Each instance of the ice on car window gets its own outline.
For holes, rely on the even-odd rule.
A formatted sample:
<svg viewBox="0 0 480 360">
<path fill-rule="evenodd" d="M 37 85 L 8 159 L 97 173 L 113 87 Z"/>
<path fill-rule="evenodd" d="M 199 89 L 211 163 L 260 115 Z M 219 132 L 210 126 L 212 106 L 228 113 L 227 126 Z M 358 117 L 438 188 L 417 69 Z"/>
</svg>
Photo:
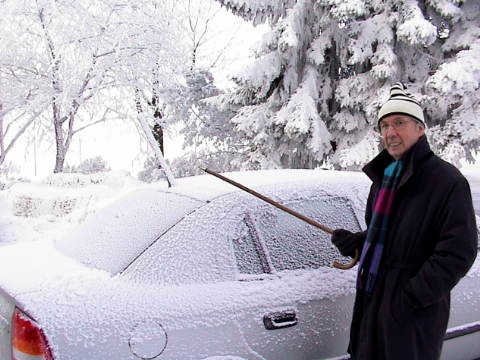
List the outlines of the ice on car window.
<svg viewBox="0 0 480 360">
<path fill-rule="evenodd" d="M 331 235 L 293 216 L 278 209 L 270 207 L 264 207 L 256 215 L 254 221 L 264 242 L 274 268 L 278 271 L 312 268 L 317 268 L 321 266 L 331 266 L 333 261 L 348 262 L 352 259 L 343 258 L 331 242 Z M 287 203 L 286 206 L 311 218 L 320 223 L 333 229 L 342 228 L 354 231 L 361 231 L 358 221 L 347 199 L 339 197 L 324 197 L 315 199 L 306 199 Z"/>
<path fill-rule="evenodd" d="M 150 189 L 135 191 L 96 213 L 79 226 L 71 235 L 56 241 L 56 246 L 62 253 L 75 259 L 88 266 L 115 274 L 121 271 L 162 234 L 189 213 L 205 203 L 186 196 Z"/>
<path fill-rule="evenodd" d="M 261 250 L 252 228 L 253 224 L 249 223 L 249 219 L 248 217 L 239 223 L 237 228 L 233 233 L 234 235 L 232 240 L 237 267 L 239 274 L 258 275 L 266 272 L 265 265 L 262 261 L 262 257 Z"/>
</svg>

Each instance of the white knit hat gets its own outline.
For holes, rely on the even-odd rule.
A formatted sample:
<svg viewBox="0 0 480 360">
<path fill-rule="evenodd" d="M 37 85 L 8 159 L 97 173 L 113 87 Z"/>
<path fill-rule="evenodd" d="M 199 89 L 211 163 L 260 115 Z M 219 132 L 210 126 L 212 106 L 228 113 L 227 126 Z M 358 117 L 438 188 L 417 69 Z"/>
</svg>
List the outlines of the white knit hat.
<svg viewBox="0 0 480 360">
<path fill-rule="evenodd" d="M 411 94 L 406 91 L 406 87 L 403 83 L 397 82 L 391 88 L 390 93 L 390 97 L 386 103 L 382 106 L 378 114 L 378 123 L 385 117 L 392 114 L 402 114 L 410 116 L 425 126 L 425 122 L 424 117 L 423 110 L 418 102 Z"/>
</svg>

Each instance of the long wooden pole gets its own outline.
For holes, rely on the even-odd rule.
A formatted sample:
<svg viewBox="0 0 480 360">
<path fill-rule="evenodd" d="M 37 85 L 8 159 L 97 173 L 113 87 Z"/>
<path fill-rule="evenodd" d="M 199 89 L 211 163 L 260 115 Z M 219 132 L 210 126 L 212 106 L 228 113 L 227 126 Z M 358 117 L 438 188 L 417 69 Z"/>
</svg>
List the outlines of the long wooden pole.
<svg viewBox="0 0 480 360">
<path fill-rule="evenodd" d="M 327 233 L 332 234 L 333 230 L 330 228 L 317 222 L 316 221 L 301 214 L 271 199 L 249 188 L 214 171 L 207 168 L 200 168 L 205 172 L 214 176 L 234 186 L 239 188 L 264 201 L 296 217 L 305 222 L 322 230 Z M 349 264 L 344 265 L 334 261 L 333 266 L 340 269 L 350 269 L 358 262 L 359 252 L 356 248 L 354 260 Z"/>
</svg>

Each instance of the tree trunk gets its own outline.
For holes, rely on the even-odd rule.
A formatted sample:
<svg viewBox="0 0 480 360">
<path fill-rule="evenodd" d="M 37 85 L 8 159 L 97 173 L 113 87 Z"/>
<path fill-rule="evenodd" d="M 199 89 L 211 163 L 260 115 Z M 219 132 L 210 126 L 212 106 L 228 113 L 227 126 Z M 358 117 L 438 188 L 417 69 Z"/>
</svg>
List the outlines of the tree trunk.
<svg viewBox="0 0 480 360">
<path fill-rule="evenodd" d="M 135 93 L 135 100 L 138 117 L 137 118 L 146 137 L 148 142 L 153 150 L 155 154 L 156 159 L 160 168 L 164 170 L 167 180 L 169 187 L 176 185 L 175 179 L 171 170 L 167 164 L 164 157 L 163 150 L 163 130 L 161 126 L 156 123 L 152 129 L 148 124 L 144 114 L 140 98 L 140 90 L 136 88 Z M 157 109 L 154 114 L 156 118 L 161 117 L 161 113 Z M 154 129 L 157 125 L 157 130 Z M 154 135 L 157 134 L 158 138 Z"/>
<path fill-rule="evenodd" d="M 153 126 L 152 133 L 155 139 L 159 145 L 160 151 L 161 151 L 163 155 L 165 155 L 164 148 L 164 135 L 163 128 L 157 123 Z"/>
<path fill-rule="evenodd" d="M 176 183 L 173 174 L 170 169 L 165 160 L 162 152 L 161 152 L 157 142 L 154 137 L 150 127 L 148 125 L 142 113 L 140 113 L 137 118 L 143 130 L 146 137 L 156 156 L 156 158 L 160 166 L 164 171 L 166 176 L 169 187 L 174 186 Z"/>
<path fill-rule="evenodd" d="M 56 157 L 55 164 L 54 173 L 58 173 L 63 172 L 64 169 L 65 153 L 63 137 L 63 131 L 61 123 L 55 120 L 54 125 L 55 130 L 56 152 Z"/>
</svg>

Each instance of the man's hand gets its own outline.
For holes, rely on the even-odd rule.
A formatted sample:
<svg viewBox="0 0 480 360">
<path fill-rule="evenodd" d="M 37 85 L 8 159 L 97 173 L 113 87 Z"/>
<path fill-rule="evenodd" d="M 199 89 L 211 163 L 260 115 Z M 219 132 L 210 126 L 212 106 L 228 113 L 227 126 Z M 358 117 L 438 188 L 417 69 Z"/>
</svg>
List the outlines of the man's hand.
<svg viewBox="0 0 480 360">
<path fill-rule="evenodd" d="M 331 239 L 332 243 L 337 247 L 339 251 L 343 256 L 347 256 L 354 257 L 355 255 L 355 251 L 358 245 L 357 242 L 357 238 L 356 234 L 344 229 L 337 229 L 333 231 Z"/>
</svg>

